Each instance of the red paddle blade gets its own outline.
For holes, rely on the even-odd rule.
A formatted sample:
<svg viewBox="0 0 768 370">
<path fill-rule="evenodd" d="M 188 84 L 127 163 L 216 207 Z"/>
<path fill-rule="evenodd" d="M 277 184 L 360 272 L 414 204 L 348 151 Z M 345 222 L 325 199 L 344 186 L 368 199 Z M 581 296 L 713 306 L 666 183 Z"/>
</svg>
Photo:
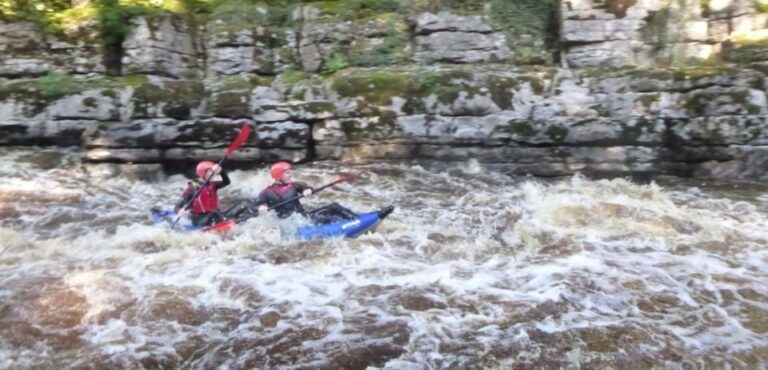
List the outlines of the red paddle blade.
<svg viewBox="0 0 768 370">
<path fill-rule="evenodd" d="M 223 232 L 227 231 L 231 229 L 236 225 L 235 221 L 231 220 L 226 220 L 219 223 L 203 228 L 202 231 L 210 231 Z"/>
<path fill-rule="evenodd" d="M 251 128 L 249 124 L 245 123 L 242 127 L 238 135 L 228 149 L 226 153 L 227 157 L 231 155 L 234 151 L 244 144 L 251 132 Z"/>
<path fill-rule="evenodd" d="M 344 175 L 342 176 L 338 179 L 332 182 L 332 186 L 343 182 L 348 182 L 356 180 L 362 177 L 362 173 L 355 173 L 357 174 Z"/>
</svg>

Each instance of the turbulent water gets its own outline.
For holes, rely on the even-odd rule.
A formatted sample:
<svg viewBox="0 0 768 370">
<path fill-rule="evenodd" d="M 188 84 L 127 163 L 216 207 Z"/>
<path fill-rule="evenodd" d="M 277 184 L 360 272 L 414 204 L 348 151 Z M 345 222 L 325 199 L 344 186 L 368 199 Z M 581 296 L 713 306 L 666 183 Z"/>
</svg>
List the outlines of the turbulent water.
<svg viewBox="0 0 768 370">
<path fill-rule="evenodd" d="M 284 368 L 289 369 L 576 369 L 580 368 L 677 369 L 704 368 L 765 369 L 768 364 L 768 184 L 662 179 L 646 185 L 623 179 L 591 180 L 579 176 L 554 180 L 513 177 L 473 163 L 443 164 L 440 168 L 403 164 L 374 164 L 354 167 L 331 163 L 298 166 L 295 177 L 318 187 L 345 172 L 362 172 L 363 179 L 319 193 L 304 202 L 308 209 L 334 200 L 360 212 L 395 203 L 397 210 L 373 232 L 352 240 L 297 241 L 286 238 L 295 220 L 283 224 L 270 216 L 256 218 L 227 234 L 177 232 L 148 222 L 149 207 L 170 205 L 187 181 L 179 174 L 147 182 L 81 166 L 78 153 L 2 149 L 0 159 L 0 368 L 17 369 L 159 368 L 208 369 Z M 225 206 L 254 195 L 269 181 L 265 168 L 231 171 L 233 185 L 220 193 Z"/>
</svg>

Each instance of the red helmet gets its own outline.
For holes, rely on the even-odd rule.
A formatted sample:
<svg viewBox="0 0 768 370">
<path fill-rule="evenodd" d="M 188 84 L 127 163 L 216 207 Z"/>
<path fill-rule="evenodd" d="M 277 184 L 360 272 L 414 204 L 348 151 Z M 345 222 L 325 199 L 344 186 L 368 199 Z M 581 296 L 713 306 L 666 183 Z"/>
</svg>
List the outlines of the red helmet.
<svg viewBox="0 0 768 370">
<path fill-rule="evenodd" d="M 202 161 L 197 165 L 196 169 L 196 173 L 199 178 L 204 178 L 205 175 L 208 170 L 213 168 L 215 165 L 215 163 L 211 161 Z"/>
<path fill-rule="evenodd" d="M 288 162 L 282 161 L 276 163 L 272 165 L 270 169 L 270 173 L 272 177 L 275 181 L 282 182 L 283 178 L 285 172 L 292 169 L 292 165 Z"/>
</svg>

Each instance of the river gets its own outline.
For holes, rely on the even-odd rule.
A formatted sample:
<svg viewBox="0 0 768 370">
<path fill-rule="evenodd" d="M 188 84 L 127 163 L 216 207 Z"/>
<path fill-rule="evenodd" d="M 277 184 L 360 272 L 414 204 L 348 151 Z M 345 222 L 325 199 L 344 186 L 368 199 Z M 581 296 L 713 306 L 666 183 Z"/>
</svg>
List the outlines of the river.
<svg viewBox="0 0 768 370">
<path fill-rule="evenodd" d="M 334 180 L 342 173 L 360 172 L 364 177 L 317 194 L 303 202 L 309 209 L 334 200 L 359 212 L 394 204 L 398 208 L 373 232 L 351 240 L 295 241 L 284 235 L 296 220 L 281 223 L 270 215 L 253 219 L 227 234 L 185 233 L 149 224 L 149 207 L 171 205 L 187 182 L 183 175 L 157 176 L 152 181 L 119 175 L 80 164 L 78 151 L 16 148 L 0 150 L 0 369 L 262 369 L 605 369 L 609 368 L 646 369 L 765 369 L 768 364 L 768 184 L 738 181 L 710 181 L 667 177 L 644 183 L 619 178 L 598 180 L 579 176 L 551 179 L 512 176 L 474 162 L 433 165 L 381 163 L 354 166 L 335 163 L 298 165 L 294 177 L 317 187 Z M 219 193 L 225 206 L 254 195 L 270 181 L 265 167 L 230 171 L 233 185 Z"/>
</svg>

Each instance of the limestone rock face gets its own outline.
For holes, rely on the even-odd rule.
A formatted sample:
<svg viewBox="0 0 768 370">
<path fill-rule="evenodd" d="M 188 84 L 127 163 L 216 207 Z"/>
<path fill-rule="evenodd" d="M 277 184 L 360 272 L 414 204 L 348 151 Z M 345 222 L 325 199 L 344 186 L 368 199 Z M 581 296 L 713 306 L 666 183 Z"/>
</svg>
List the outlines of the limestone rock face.
<svg viewBox="0 0 768 370">
<path fill-rule="evenodd" d="M 485 24 L 480 16 L 458 16 L 448 13 L 422 13 L 412 21 L 416 36 L 413 60 L 420 62 L 473 63 L 496 62 L 504 62 L 509 60 L 511 56 L 505 35 L 501 33 L 495 33 L 491 26 Z"/>
<path fill-rule="evenodd" d="M 208 71 L 212 75 L 235 75 L 245 73 L 272 74 L 274 70 L 274 53 L 270 46 L 271 42 L 271 35 L 266 28 L 260 27 L 253 29 L 243 29 L 234 31 L 225 28 L 221 21 L 210 23 L 207 28 L 209 31 L 206 35 L 206 43 Z"/>
<path fill-rule="evenodd" d="M 133 29 L 123 45 L 125 54 L 122 59 L 123 73 L 139 73 L 173 77 L 175 78 L 196 76 L 200 74 L 200 70 L 197 60 L 197 40 L 192 37 L 197 33 L 189 24 L 178 18 L 169 16 L 155 18 L 141 17 L 135 18 L 132 23 Z"/>
<path fill-rule="evenodd" d="M 716 57 L 722 57 L 733 60 L 765 60 L 766 56 L 764 43 L 756 44 L 743 41 L 754 39 L 755 32 L 762 32 L 768 24 L 768 14 L 757 12 L 753 2 L 737 0 L 680 2 L 667 0 L 624 0 L 607 3 L 602 1 L 589 0 L 585 1 L 566 1 L 562 3 L 562 40 L 566 46 L 565 59 L 568 64 L 575 67 L 593 67 L 602 65 L 623 66 L 653 66 L 685 63 L 692 59 L 705 60 Z"/>
<path fill-rule="evenodd" d="M 231 159 L 236 161 L 311 160 L 371 161 L 389 159 L 476 160 L 512 166 L 512 172 L 553 176 L 584 172 L 628 173 L 635 172 L 698 174 L 704 176 L 761 176 L 753 166 L 763 166 L 768 139 L 768 17 L 754 1 L 587 0 L 562 2 L 556 25 L 544 35 L 517 31 L 494 18 L 490 5 L 475 13 L 425 12 L 408 15 L 398 11 L 370 13 L 370 8 L 339 8 L 339 2 L 304 2 L 283 19 L 252 24 L 208 20 L 204 23 L 170 14 L 135 17 L 123 46 L 122 76 L 106 76 L 95 20 L 53 35 L 28 22 L 0 23 L 0 145 L 81 145 L 87 149 L 86 161 L 147 163 L 219 157 L 245 121 L 253 126 L 253 135 Z M 558 44 L 558 53 L 544 46 Z"/>
<path fill-rule="evenodd" d="M 84 29 L 77 29 L 78 37 L 67 38 L 66 34 L 57 36 L 45 34 L 39 26 L 30 22 L 19 22 L 5 23 L 0 20 L 0 77 L 16 78 L 40 75 L 54 71 L 58 71 L 82 74 L 95 73 L 102 73 L 106 70 L 103 66 L 98 46 L 94 44 L 96 38 L 94 24 L 88 23 L 83 25 Z"/>
</svg>

